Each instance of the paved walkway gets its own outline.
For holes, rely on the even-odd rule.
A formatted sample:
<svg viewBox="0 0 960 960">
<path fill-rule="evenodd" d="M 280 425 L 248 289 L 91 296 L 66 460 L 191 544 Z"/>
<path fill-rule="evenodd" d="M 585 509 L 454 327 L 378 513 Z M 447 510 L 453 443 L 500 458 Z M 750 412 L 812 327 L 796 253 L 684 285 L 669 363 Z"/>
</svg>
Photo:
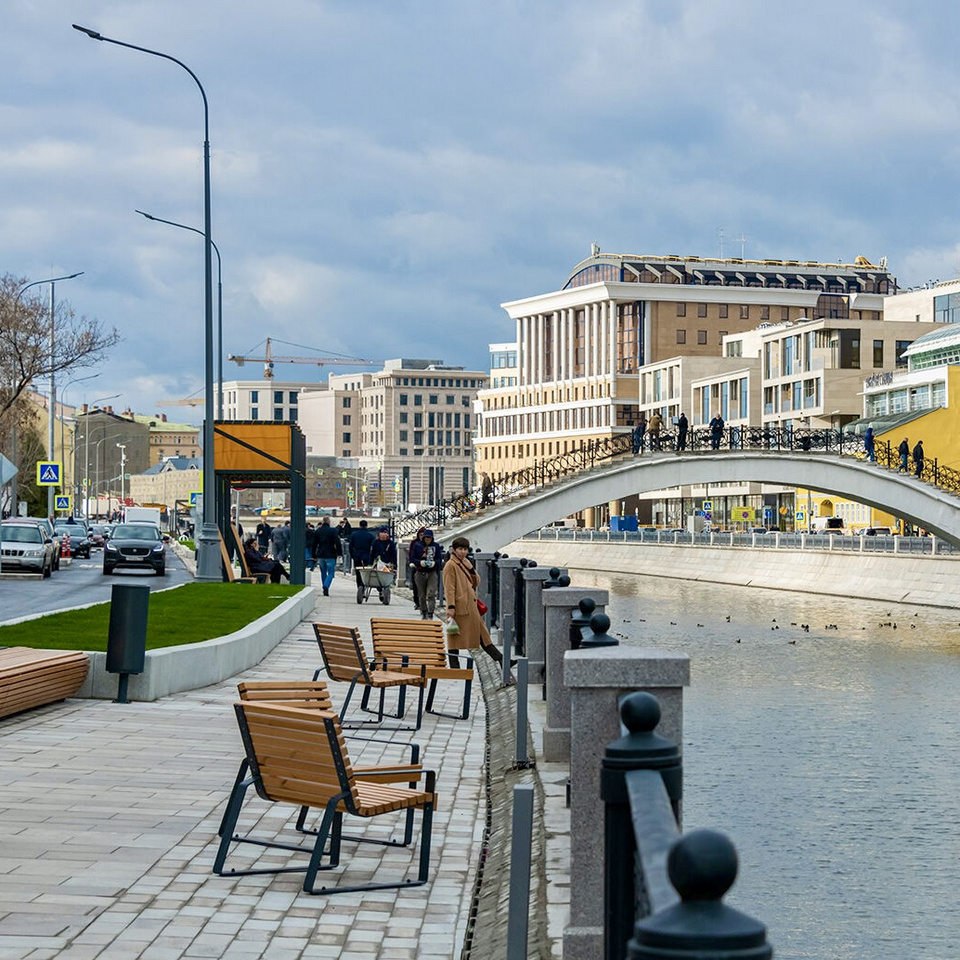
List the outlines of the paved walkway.
<svg viewBox="0 0 960 960">
<path fill-rule="evenodd" d="M 458 957 L 469 909 L 483 826 L 484 704 L 476 683 L 471 719 L 465 722 L 426 716 L 419 734 L 393 734 L 398 741 L 413 737 L 424 746 L 424 764 L 438 769 L 439 808 L 435 820 L 430 884 L 418 888 L 314 898 L 301 892 L 302 875 L 218 877 L 211 874 L 217 826 L 242 753 L 233 710 L 237 679 L 310 678 L 320 659 L 309 623 L 303 623 L 257 667 L 228 682 L 146 704 L 73 700 L 0 721 L 0 960 L 171 960 L 182 957 L 268 958 L 272 960 L 380 957 L 396 960 Z M 388 609 L 374 599 L 358 606 L 352 578 L 337 576 L 330 598 L 318 597 L 314 619 L 359 626 L 368 642 L 370 616 L 415 616 L 411 603 L 397 595 Z M 345 844 L 344 882 L 378 868 L 389 877 L 415 874 L 414 851 L 363 845 L 352 859 L 353 845 Z M 250 795 L 240 824 L 280 831 L 293 811 L 285 805 L 269 805 Z M 444 684 L 436 706 L 453 711 L 462 697 L 462 684 Z M 380 755 L 369 748 L 353 760 L 378 763 Z M 342 697 L 342 685 L 333 685 L 335 703 Z M 276 851 L 263 855 L 278 863 Z"/>
</svg>

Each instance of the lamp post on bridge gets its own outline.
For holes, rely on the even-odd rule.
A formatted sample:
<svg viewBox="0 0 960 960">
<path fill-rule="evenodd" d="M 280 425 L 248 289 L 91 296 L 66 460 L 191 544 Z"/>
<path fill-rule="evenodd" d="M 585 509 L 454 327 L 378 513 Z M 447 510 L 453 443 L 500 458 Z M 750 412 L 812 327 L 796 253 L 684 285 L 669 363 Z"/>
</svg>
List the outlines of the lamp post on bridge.
<svg viewBox="0 0 960 960">
<path fill-rule="evenodd" d="M 209 111 L 206 93 L 196 74 L 183 62 L 169 54 L 107 37 L 88 28 L 73 23 L 72 27 L 92 39 L 145 53 L 174 63 L 186 71 L 196 84 L 202 98 L 204 135 L 203 152 L 204 256 L 205 296 L 204 309 L 205 355 L 204 371 L 205 393 L 203 439 L 203 498 L 201 531 L 197 543 L 197 581 L 220 582 L 221 577 L 214 463 L 213 336 L 212 240 L 211 217 Z"/>
</svg>

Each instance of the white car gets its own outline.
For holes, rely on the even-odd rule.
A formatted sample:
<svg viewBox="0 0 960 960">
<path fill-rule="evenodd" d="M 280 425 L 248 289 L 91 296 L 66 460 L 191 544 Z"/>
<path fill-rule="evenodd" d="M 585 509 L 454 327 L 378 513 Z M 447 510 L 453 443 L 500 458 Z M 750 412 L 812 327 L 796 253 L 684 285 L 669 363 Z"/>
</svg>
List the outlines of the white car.
<svg viewBox="0 0 960 960">
<path fill-rule="evenodd" d="M 0 524 L 0 559 L 3 571 L 18 570 L 41 573 L 44 578 L 50 577 L 54 566 L 53 555 L 53 541 L 37 522 L 25 520 L 8 520 Z"/>
</svg>

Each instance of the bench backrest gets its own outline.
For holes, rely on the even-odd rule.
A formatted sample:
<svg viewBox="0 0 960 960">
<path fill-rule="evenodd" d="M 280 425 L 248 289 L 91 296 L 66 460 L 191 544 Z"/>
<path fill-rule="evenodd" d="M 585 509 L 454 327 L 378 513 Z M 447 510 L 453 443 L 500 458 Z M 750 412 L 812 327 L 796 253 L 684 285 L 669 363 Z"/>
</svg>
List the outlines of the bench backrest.
<svg viewBox="0 0 960 960">
<path fill-rule="evenodd" d="M 386 659 L 395 665 L 404 656 L 411 665 L 443 666 L 447 664 L 446 648 L 443 625 L 440 621 L 409 620 L 381 618 L 371 618 L 371 627 L 375 660 Z"/>
<path fill-rule="evenodd" d="M 352 767 L 336 714 L 280 703 L 241 701 L 235 705 L 239 727 L 258 794 L 265 800 L 288 802 L 322 809 L 332 797 L 346 792 L 344 804 L 349 812 L 356 811 L 358 796 Z"/>
<path fill-rule="evenodd" d="M 240 565 L 243 571 L 245 577 L 255 577 L 248 565 L 244 551 L 242 540 L 240 536 L 238 528 L 234 524 L 230 524 L 229 528 L 235 543 Z"/>
<path fill-rule="evenodd" d="M 218 532 L 218 537 L 222 561 L 228 582 L 236 582 L 236 577 L 228 551 L 222 535 Z"/>
<path fill-rule="evenodd" d="M 305 708 L 330 712 L 335 711 L 325 681 L 301 681 L 271 680 L 269 681 L 246 681 L 238 684 L 238 689 L 241 700 L 249 702 L 285 702 L 289 704 L 298 704 Z"/>
<path fill-rule="evenodd" d="M 369 683 L 369 671 L 359 632 L 356 628 L 314 622 L 313 627 L 326 672 L 331 679 L 340 681 Z"/>
</svg>

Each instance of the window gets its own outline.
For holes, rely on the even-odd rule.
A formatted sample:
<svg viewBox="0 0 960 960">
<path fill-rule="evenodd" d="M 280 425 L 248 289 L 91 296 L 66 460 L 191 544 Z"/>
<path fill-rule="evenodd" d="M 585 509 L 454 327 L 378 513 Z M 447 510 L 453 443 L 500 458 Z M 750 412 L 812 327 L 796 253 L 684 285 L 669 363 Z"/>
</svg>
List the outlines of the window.
<svg viewBox="0 0 960 960">
<path fill-rule="evenodd" d="M 352 404 L 352 398 L 348 397 L 342 397 L 342 406 L 345 408 L 350 408 Z"/>
<path fill-rule="evenodd" d="M 676 317 L 686 317 L 686 303 L 676 303 Z"/>
<path fill-rule="evenodd" d="M 297 405 L 298 401 L 298 393 L 295 391 L 289 391 L 288 397 L 288 401 L 290 405 Z"/>
<path fill-rule="evenodd" d="M 259 414 L 258 407 L 251 407 L 251 419 L 255 420 L 259 419 Z"/>
<path fill-rule="evenodd" d="M 718 313 L 720 319 L 726 319 L 728 316 L 728 304 L 720 304 L 719 307 L 719 315 Z"/>
<path fill-rule="evenodd" d="M 883 367 L 884 361 L 884 344 L 883 340 L 873 340 L 873 365 L 875 368 L 879 368 Z"/>
<path fill-rule="evenodd" d="M 453 395 L 446 395 L 446 404 L 449 405 L 453 405 L 455 402 L 455 396 Z"/>
<path fill-rule="evenodd" d="M 408 430 L 400 430 L 399 433 L 399 440 L 402 442 L 406 442 L 408 439 Z"/>
<path fill-rule="evenodd" d="M 351 415 L 342 415 L 342 421 L 343 425 L 351 425 Z"/>
<path fill-rule="evenodd" d="M 469 407 L 470 403 L 470 398 L 465 395 L 461 397 L 461 405 L 465 407 Z"/>
<path fill-rule="evenodd" d="M 255 404 L 259 402 L 259 390 L 252 390 L 250 395 L 251 403 Z"/>
<path fill-rule="evenodd" d="M 400 448 L 400 456 L 407 456 L 408 454 L 408 448 Z"/>
<path fill-rule="evenodd" d="M 718 333 L 718 343 L 722 345 L 723 338 L 728 335 L 728 331 L 724 330 L 720 330 Z"/>
<path fill-rule="evenodd" d="M 439 400 L 438 395 L 432 393 L 429 397 L 429 405 L 437 405 Z"/>
<path fill-rule="evenodd" d="M 423 399 L 422 395 L 414 395 L 414 406 L 423 406 Z"/>
<path fill-rule="evenodd" d="M 789 307 L 783 306 L 781 309 L 781 318 L 780 316 L 781 321 L 785 321 L 789 320 Z"/>
<path fill-rule="evenodd" d="M 401 412 L 399 415 L 399 422 L 402 424 L 406 424 L 408 421 L 408 412 Z"/>
<path fill-rule="evenodd" d="M 770 309 L 769 305 L 762 305 L 760 308 L 760 317 L 761 321 L 768 321 L 770 318 Z"/>
<path fill-rule="evenodd" d="M 707 317 L 707 304 L 703 303 L 698 304 L 698 317 L 703 318 Z"/>
<path fill-rule="evenodd" d="M 346 443 L 350 443 L 351 441 L 351 433 L 346 431 L 343 435 L 343 442 Z"/>
<path fill-rule="evenodd" d="M 698 345 L 706 345 L 708 341 L 707 336 L 707 330 L 698 330 Z"/>
<path fill-rule="evenodd" d="M 280 421 L 284 419 L 283 407 L 276 407 L 274 410 L 274 420 Z"/>
<path fill-rule="evenodd" d="M 414 444 L 419 447 L 423 445 L 423 431 L 414 431 Z"/>
<path fill-rule="evenodd" d="M 749 305 L 740 305 L 739 309 L 740 315 L 740 320 L 745 320 L 749 319 L 749 314 L 750 310 Z"/>
<path fill-rule="evenodd" d="M 463 414 L 463 426 L 468 429 L 470 428 L 470 414 Z"/>
<path fill-rule="evenodd" d="M 686 344 L 686 329 L 678 329 L 676 332 L 676 340 L 677 344 Z"/>
<path fill-rule="evenodd" d="M 274 390 L 274 404 L 282 404 L 283 400 L 284 394 L 282 390 Z"/>
<path fill-rule="evenodd" d="M 423 424 L 423 413 L 415 413 L 414 418 L 414 428 L 422 428 Z"/>
<path fill-rule="evenodd" d="M 404 406 L 408 405 L 408 395 L 402 392 L 399 396 L 399 405 Z"/>
</svg>

